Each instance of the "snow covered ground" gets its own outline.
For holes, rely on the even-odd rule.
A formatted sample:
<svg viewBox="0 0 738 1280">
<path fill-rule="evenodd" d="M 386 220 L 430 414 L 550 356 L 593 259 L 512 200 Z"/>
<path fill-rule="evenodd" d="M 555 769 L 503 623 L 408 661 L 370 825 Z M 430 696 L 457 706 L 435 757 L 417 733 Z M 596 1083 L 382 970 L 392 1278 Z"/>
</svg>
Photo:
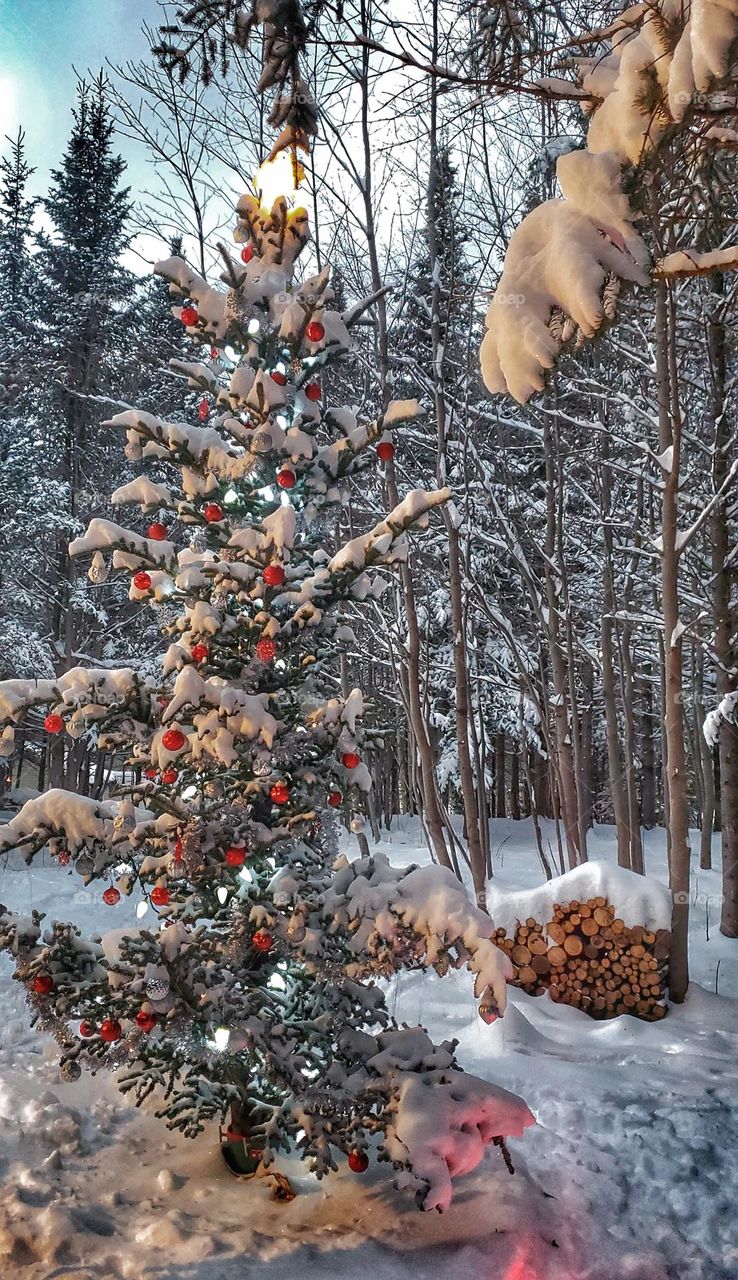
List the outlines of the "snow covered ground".
<svg viewBox="0 0 738 1280">
<path fill-rule="evenodd" d="M 0 1277 L 16 1273 L 26 1280 L 329 1280 L 611 1280 L 734 1280 L 738 1275 L 738 1004 L 738 943 L 718 935 L 719 875 L 695 872 L 692 935 L 693 986 L 689 1000 L 660 1023 L 644 1024 L 629 1018 L 598 1024 L 573 1009 L 513 992 L 506 1019 L 488 1027 L 479 1018 L 467 976 L 405 975 L 390 996 L 399 1017 L 424 1023 L 437 1037 L 457 1036 L 464 1066 L 524 1095 L 539 1122 L 512 1150 L 517 1174 L 510 1178 L 496 1152 L 460 1188 L 448 1215 L 421 1214 L 389 1185 L 387 1165 L 374 1166 L 361 1177 L 342 1171 L 320 1184 L 284 1161 L 301 1192 L 291 1205 L 275 1204 L 265 1183 L 238 1183 L 223 1171 L 213 1133 L 194 1143 L 170 1133 L 148 1113 L 131 1107 L 105 1075 L 68 1085 L 59 1080 L 51 1044 L 27 1028 L 25 1000 L 5 957 L 0 964 Z M 43 859 L 30 870 L 11 858 L 0 870 L 0 900 L 17 909 L 37 908 L 102 930 L 112 925 L 112 912 L 80 887 L 80 879 Z M 529 825 L 497 821 L 493 831 L 496 885 L 515 889 L 533 886 L 542 878 Z M 414 824 L 399 824 L 385 848 L 396 862 L 425 861 Z M 652 832 L 647 843 L 648 870 L 664 878 L 663 836 Z M 602 827 L 592 836 L 590 857 L 613 861 L 612 832 Z M 115 909 L 115 927 L 134 917 L 135 903 Z"/>
</svg>

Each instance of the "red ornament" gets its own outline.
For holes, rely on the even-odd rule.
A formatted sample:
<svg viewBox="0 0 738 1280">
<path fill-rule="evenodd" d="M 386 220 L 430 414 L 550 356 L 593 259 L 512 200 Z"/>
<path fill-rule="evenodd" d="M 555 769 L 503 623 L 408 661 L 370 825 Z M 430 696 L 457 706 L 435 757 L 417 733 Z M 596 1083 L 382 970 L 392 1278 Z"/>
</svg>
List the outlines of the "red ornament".
<svg viewBox="0 0 738 1280">
<path fill-rule="evenodd" d="M 144 770 L 144 775 L 147 779 L 154 780 L 158 777 L 158 771 L 156 767 L 150 766 Z"/>
<path fill-rule="evenodd" d="M 39 974 L 33 979 L 32 986 L 33 993 L 45 995 L 50 993 L 54 988 L 54 982 L 50 975 L 46 974 Z"/>
<path fill-rule="evenodd" d="M 207 398 L 203 397 L 199 402 L 198 407 L 198 416 L 201 422 L 208 418 L 210 410 L 210 406 Z"/>
<path fill-rule="evenodd" d="M 284 584 L 286 577 L 285 570 L 281 564 L 273 563 L 265 566 L 262 576 L 264 583 L 268 586 L 277 587 Z"/>
<path fill-rule="evenodd" d="M 118 889 L 113 886 L 111 886 L 102 893 L 102 898 L 106 905 L 114 906 L 119 902 L 121 895 Z"/>
<path fill-rule="evenodd" d="M 79 1033 L 82 1038 L 91 1038 L 95 1033 L 95 1025 L 84 1019 L 80 1024 L 79 1029 Z"/>
<path fill-rule="evenodd" d="M 159 541 L 165 540 L 167 535 L 166 527 L 160 522 L 152 522 L 149 526 L 147 532 L 148 539 Z"/>
<path fill-rule="evenodd" d="M 279 370 L 273 370 L 270 375 L 273 381 L 278 385 L 282 386 L 286 385 L 287 379 L 285 374 Z"/>
<path fill-rule="evenodd" d="M 216 523 L 222 521 L 224 517 L 224 513 L 222 508 L 218 503 L 212 502 L 204 506 L 202 514 L 206 522 L 211 523 Z"/>
<path fill-rule="evenodd" d="M 279 486 L 284 489 L 290 489 L 294 487 L 296 483 L 296 476 L 293 470 L 288 467 L 283 467 L 277 472 L 276 481 Z"/>
<path fill-rule="evenodd" d="M 273 939 L 271 934 L 265 930 L 257 930 L 252 937 L 252 944 L 256 950 L 263 953 L 267 953 L 271 948 L 273 944 Z"/>
<path fill-rule="evenodd" d="M 254 256 L 254 250 L 253 245 L 249 243 L 242 248 L 240 256 L 243 262 L 246 263 L 250 262 Z"/>
<path fill-rule="evenodd" d="M 244 848 L 234 846 L 227 849 L 224 856 L 225 863 L 230 867 L 240 867 L 244 865 L 246 858 L 246 853 Z"/>
<path fill-rule="evenodd" d="M 169 902 L 170 897 L 169 890 L 163 886 L 155 886 L 152 890 L 150 895 L 152 904 L 158 907 L 166 906 Z"/>
<path fill-rule="evenodd" d="M 328 804 L 333 807 L 338 807 L 342 804 L 343 798 L 342 793 L 338 791 L 331 791 L 328 796 Z"/>
<path fill-rule="evenodd" d="M 394 457 L 395 451 L 394 444 L 390 441 L 381 441 L 377 447 L 377 454 L 380 460 L 384 462 L 390 461 Z"/>
<path fill-rule="evenodd" d="M 152 580 L 148 572 L 144 571 L 140 571 L 134 575 L 132 581 L 135 588 L 141 591 L 147 591 L 151 588 Z"/>
<path fill-rule="evenodd" d="M 178 770 L 173 767 L 169 766 L 163 772 L 161 776 L 161 780 L 163 784 L 168 785 L 172 784 L 178 780 Z"/>
<path fill-rule="evenodd" d="M 271 799 L 274 804 L 281 805 L 285 804 L 289 801 L 290 795 L 290 788 L 284 783 L 276 783 L 271 786 L 269 794 Z"/>
<path fill-rule="evenodd" d="M 358 767 L 361 762 L 361 758 L 356 752 L 346 752 L 341 756 L 342 764 L 348 769 L 354 769 Z"/>
<path fill-rule="evenodd" d="M 211 347 L 210 356 L 213 361 L 219 359 L 220 354 L 218 348 L 215 347 Z"/>
<path fill-rule="evenodd" d="M 122 1035 L 122 1029 L 120 1024 L 116 1019 L 105 1018 L 101 1024 L 99 1033 L 101 1038 L 104 1042 L 111 1043 L 120 1039 Z"/>
<path fill-rule="evenodd" d="M 174 850 L 174 863 L 180 863 L 183 861 L 183 855 L 184 849 L 182 840 L 178 838 L 175 843 Z"/>
<path fill-rule="evenodd" d="M 320 383 L 316 382 L 309 382 L 304 388 L 304 392 L 308 400 L 315 402 L 320 399 L 322 392 Z"/>
<path fill-rule="evenodd" d="M 157 1018 L 155 1014 L 148 1010 L 141 1009 L 136 1015 L 135 1021 L 139 1029 L 148 1034 L 153 1030 L 157 1023 Z"/>
<path fill-rule="evenodd" d="M 62 866 L 67 866 L 71 860 L 71 856 L 69 852 L 63 849 L 58 855 L 58 864 Z"/>
<path fill-rule="evenodd" d="M 202 643 L 196 643 L 191 650 L 191 656 L 194 661 L 199 663 L 207 659 L 209 652 L 208 646 Z"/>
<path fill-rule="evenodd" d="M 306 336 L 310 342 L 315 343 L 321 342 L 325 336 L 325 330 L 324 326 L 321 322 L 314 320 L 309 322 L 306 328 Z"/>
<path fill-rule="evenodd" d="M 349 1152 L 348 1161 L 348 1165 L 351 1170 L 357 1174 L 364 1173 L 367 1169 L 369 1165 L 369 1160 L 365 1152 L 356 1150 Z"/>
<path fill-rule="evenodd" d="M 55 735 L 60 733 L 64 728 L 64 720 L 58 713 L 49 713 L 44 720 L 44 727 L 47 732 Z"/>
<path fill-rule="evenodd" d="M 271 638 L 265 637 L 260 639 L 255 648 L 255 655 L 257 659 L 263 662 L 271 662 L 277 654 L 277 646 Z"/>
<path fill-rule="evenodd" d="M 186 738 L 183 732 L 177 728 L 170 728 L 163 733 L 161 741 L 164 748 L 169 751 L 177 751 L 182 749 L 186 742 Z"/>
<path fill-rule="evenodd" d="M 195 306 L 188 304 L 182 308 L 180 317 L 182 324 L 186 327 L 194 327 L 197 323 L 199 318 L 199 314 Z"/>
</svg>

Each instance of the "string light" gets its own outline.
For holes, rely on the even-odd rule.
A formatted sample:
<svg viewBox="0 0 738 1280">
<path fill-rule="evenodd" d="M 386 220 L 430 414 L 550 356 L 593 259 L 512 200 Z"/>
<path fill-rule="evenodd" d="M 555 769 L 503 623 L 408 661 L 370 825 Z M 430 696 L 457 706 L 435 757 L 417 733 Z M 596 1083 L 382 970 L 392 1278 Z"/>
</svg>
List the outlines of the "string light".
<svg viewBox="0 0 738 1280">
<path fill-rule="evenodd" d="M 219 1052 L 224 1052 L 228 1046 L 230 1038 L 230 1030 L 226 1027 L 221 1026 L 215 1029 L 212 1041 L 209 1041 L 208 1044 Z"/>
</svg>

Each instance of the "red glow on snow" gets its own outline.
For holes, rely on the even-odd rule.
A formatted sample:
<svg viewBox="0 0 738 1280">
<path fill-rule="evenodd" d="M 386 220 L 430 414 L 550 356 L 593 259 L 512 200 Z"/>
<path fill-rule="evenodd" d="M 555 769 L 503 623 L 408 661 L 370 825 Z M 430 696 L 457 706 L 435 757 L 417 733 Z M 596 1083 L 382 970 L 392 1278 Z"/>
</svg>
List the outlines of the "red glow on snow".
<svg viewBox="0 0 738 1280">
<path fill-rule="evenodd" d="M 525 1244 L 519 1246 L 501 1280 L 543 1280 L 542 1275 L 531 1265 L 530 1258 L 531 1250 L 529 1245 Z"/>
</svg>

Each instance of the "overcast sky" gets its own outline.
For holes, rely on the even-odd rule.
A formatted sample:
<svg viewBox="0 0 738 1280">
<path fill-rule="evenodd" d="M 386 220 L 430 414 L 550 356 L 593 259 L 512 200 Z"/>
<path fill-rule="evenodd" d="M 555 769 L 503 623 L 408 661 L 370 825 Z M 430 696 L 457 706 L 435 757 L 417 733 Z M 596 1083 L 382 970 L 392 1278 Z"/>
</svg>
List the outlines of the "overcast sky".
<svg viewBox="0 0 738 1280">
<path fill-rule="evenodd" d="M 34 180 L 35 193 L 42 194 L 47 184 L 49 168 L 59 163 L 71 125 L 70 109 L 74 99 L 76 71 L 97 73 L 107 59 L 115 63 L 144 54 L 146 45 L 140 29 L 144 21 L 155 28 L 161 20 L 161 10 L 156 0 L 0 0 L 0 145 L 5 149 L 4 135 L 15 133 L 21 124 L 27 133 L 28 159 L 38 170 Z M 120 148 L 134 163 L 127 182 L 135 181 L 141 163 L 123 138 Z"/>
</svg>

